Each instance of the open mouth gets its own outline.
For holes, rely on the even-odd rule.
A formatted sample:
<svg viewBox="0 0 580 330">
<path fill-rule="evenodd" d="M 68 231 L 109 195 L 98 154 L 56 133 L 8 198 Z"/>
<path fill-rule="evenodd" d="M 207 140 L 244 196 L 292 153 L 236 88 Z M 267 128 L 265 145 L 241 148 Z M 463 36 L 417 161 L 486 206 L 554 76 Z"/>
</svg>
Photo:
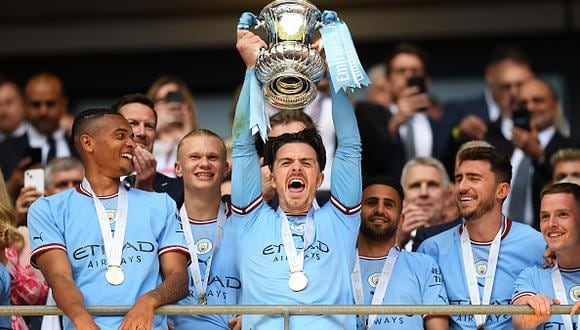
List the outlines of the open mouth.
<svg viewBox="0 0 580 330">
<path fill-rule="evenodd" d="M 130 153 L 122 153 L 121 156 L 121 158 L 125 158 L 126 159 L 131 160 L 133 159 L 133 155 Z"/>
<path fill-rule="evenodd" d="M 300 178 L 292 178 L 288 184 L 288 190 L 293 193 L 299 193 L 305 190 L 305 182 Z"/>
<path fill-rule="evenodd" d="M 207 172 L 202 172 L 198 173 L 195 173 L 194 176 L 199 179 L 205 180 L 213 178 L 215 174 Z"/>
<path fill-rule="evenodd" d="M 465 196 L 461 196 L 459 200 L 461 204 L 469 203 L 470 202 L 474 201 L 474 198 L 472 197 Z"/>
<path fill-rule="evenodd" d="M 564 235 L 564 233 L 560 232 L 551 232 L 546 235 L 550 238 L 554 238 L 559 237 Z"/>
</svg>

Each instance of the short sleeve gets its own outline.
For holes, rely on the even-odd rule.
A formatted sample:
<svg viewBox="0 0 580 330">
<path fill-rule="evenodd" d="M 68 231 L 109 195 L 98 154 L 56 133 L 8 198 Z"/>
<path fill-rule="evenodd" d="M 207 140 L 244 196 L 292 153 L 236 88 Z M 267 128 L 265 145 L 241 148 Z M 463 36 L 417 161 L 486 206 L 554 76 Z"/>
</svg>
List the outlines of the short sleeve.
<svg viewBox="0 0 580 330">
<path fill-rule="evenodd" d="M 516 300 L 524 296 L 529 296 L 536 295 L 539 290 L 536 279 L 537 269 L 536 267 L 528 267 L 523 270 L 518 276 L 514 284 L 514 292 L 512 296 L 512 303 Z"/>
<path fill-rule="evenodd" d="M 423 277 L 424 281 L 423 286 L 423 291 L 422 304 L 431 305 L 448 305 L 448 299 L 443 276 L 438 265 L 433 258 L 423 254 L 423 260 L 422 262 L 425 266 L 425 273 Z"/>
<path fill-rule="evenodd" d="M 169 252 L 180 252 L 186 254 L 189 259 L 189 252 L 186 246 L 185 240 L 181 223 L 180 217 L 174 202 L 167 194 L 163 194 L 166 210 L 165 222 L 159 237 L 158 239 L 159 255 Z"/>
<path fill-rule="evenodd" d="M 62 224 L 59 224 L 55 216 L 52 211 L 49 199 L 45 198 L 40 198 L 31 205 L 28 214 L 28 219 L 29 235 L 31 247 L 31 265 L 36 266 L 35 258 L 39 255 L 50 250 L 59 249 L 66 252 L 66 247 L 64 239 L 64 234 L 62 230 Z"/>
</svg>

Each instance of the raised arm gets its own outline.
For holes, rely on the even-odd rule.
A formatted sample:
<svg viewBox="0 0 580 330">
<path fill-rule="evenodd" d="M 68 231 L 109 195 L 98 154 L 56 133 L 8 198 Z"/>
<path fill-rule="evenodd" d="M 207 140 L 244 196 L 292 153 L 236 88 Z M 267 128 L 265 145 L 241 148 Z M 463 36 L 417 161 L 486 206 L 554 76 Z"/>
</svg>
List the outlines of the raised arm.
<svg viewBox="0 0 580 330">
<path fill-rule="evenodd" d="M 258 83 L 255 77 L 254 68 L 260 48 L 267 46 L 259 37 L 248 31 L 237 31 L 237 48 L 247 68 L 243 85 L 236 107 L 235 115 L 232 132 L 233 139 L 232 168 L 232 198 L 233 209 L 238 213 L 246 213 L 245 211 L 250 210 L 260 202 L 261 196 L 261 174 L 259 160 L 255 147 L 254 140 L 249 127 L 250 120 L 250 102 L 251 88 L 258 88 Z"/>
<path fill-rule="evenodd" d="M 361 202 L 362 194 L 361 153 L 361 145 L 360 136 L 353 106 L 345 92 L 341 89 L 336 94 L 332 81 L 330 87 L 332 99 L 332 114 L 338 142 L 333 163 L 331 179 L 331 191 L 334 202 L 338 201 L 341 205 L 347 209 L 346 213 L 354 212 L 358 211 Z"/>
<path fill-rule="evenodd" d="M 36 263 L 38 267 L 42 272 L 49 285 L 53 291 L 53 296 L 58 306 L 71 320 L 77 329 L 99 329 L 89 312 L 84 308 L 84 298 L 81 292 L 74 282 L 71 269 L 66 252 L 59 249 L 53 249 L 45 252 L 36 256 Z"/>
</svg>

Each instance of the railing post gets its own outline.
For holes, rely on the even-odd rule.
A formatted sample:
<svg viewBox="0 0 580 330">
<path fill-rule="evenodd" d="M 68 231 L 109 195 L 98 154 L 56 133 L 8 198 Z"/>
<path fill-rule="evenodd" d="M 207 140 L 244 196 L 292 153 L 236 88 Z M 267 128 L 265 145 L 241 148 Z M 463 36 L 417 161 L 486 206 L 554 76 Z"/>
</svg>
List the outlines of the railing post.
<svg viewBox="0 0 580 330">
<path fill-rule="evenodd" d="M 288 310 L 286 310 L 283 315 L 284 319 L 284 330 L 289 330 L 289 314 Z"/>
</svg>

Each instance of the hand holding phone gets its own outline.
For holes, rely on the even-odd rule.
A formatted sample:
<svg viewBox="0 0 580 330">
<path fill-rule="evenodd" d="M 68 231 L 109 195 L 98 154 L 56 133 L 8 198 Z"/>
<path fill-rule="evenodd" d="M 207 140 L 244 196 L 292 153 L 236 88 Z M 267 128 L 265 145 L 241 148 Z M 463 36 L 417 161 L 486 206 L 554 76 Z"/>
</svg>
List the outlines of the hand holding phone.
<svg viewBox="0 0 580 330">
<path fill-rule="evenodd" d="M 29 169 L 24 172 L 24 186 L 27 187 L 33 187 L 39 192 L 40 192 L 43 196 L 45 191 L 44 182 L 44 170 L 42 169 Z"/>
<path fill-rule="evenodd" d="M 524 107 L 523 107 L 516 109 L 512 114 L 512 118 L 514 127 L 516 127 L 529 131 L 531 130 L 530 121 L 530 114 L 528 110 Z"/>
<path fill-rule="evenodd" d="M 22 157 L 23 158 L 29 157 L 30 159 L 30 165 L 40 164 L 42 161 L 42 153 L 41 148 L 29 148 L 27 149 L 26 149 Z"/>
<path fill-rule="evenodd" d="M 427 93 L 427 90 L 425 78 L 422 76 L 413 76 L 409 78 L 407 82 L 407 86 L 410 87 L 417 86 L 419 91 L 419 94 L 423 93 Z"/>
</svg>

